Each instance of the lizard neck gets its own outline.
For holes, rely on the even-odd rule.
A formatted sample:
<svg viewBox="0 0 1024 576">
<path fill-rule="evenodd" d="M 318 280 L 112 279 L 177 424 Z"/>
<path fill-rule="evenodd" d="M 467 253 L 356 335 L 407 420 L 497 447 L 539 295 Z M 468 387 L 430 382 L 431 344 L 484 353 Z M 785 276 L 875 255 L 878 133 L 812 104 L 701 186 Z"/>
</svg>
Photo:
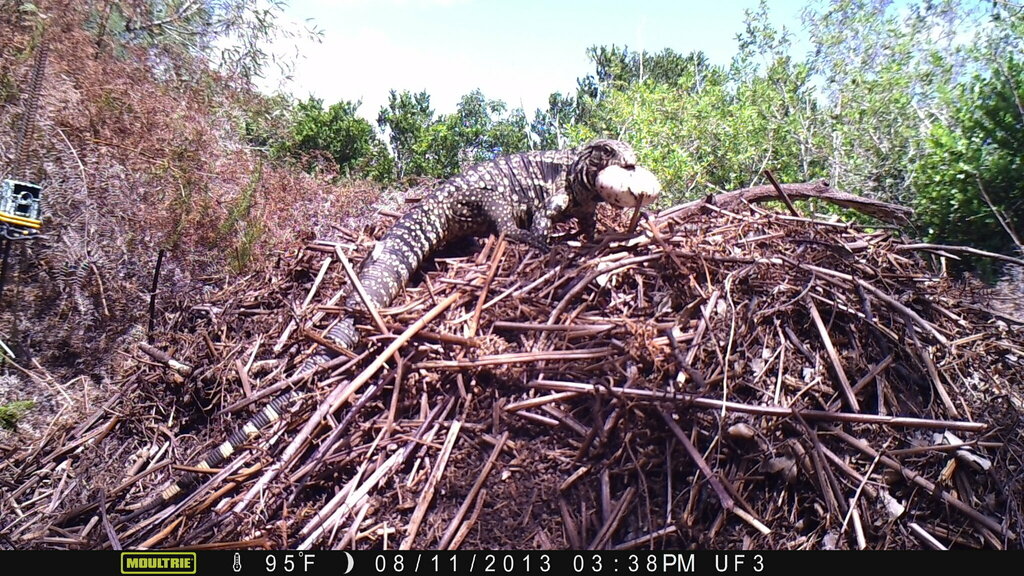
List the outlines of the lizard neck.
<svg viewBox="0 0 1024 576">
<path fill-rule="evenodd" d="M 566 175 L 566 189 L 574 203 L 595 204 L 603 200 L 596 189 L 596 180 L 599 170 L 592 165 L 591 158 L 592 150 L 588 147 L 573 150 L 573 158 L 568 167 Z"/>
</svg>

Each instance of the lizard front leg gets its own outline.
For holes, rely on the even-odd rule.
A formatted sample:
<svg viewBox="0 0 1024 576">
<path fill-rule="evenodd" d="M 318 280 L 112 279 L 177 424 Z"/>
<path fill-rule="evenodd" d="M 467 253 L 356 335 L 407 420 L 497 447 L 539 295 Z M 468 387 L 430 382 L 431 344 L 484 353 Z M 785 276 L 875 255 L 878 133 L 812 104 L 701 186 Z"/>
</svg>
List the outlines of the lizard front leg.
<svg viewBox="0 0 1024 576">
<path fill-rule="evenodd" d="M 522 207 L 513 206 L 512 202 L 507 200 L 498 200 L 492 197 L 488 201 L 483 203 L 483 210 L 494 226 L 497 233 L 502 234 L 511 241 L 524 244 L 535 248 L 545 253 L 549 252 L 550 248 L 547 242 L 547 233 L 551 225 L 551 218 L 534 212 L 527 207 L 527 216 L 532 216 L 530 229 L 520 228 L 516 217 L 517 213 L 522 212 Z"/>
<path fill-rule="evenodd" d="M 597 204 L 594 200 L 580 199 L 575 202 L 570 212 L 572 216 L 576 218 L 580 237 L 586 240 L 593 240 L 596 230 L 596 210 Z"/>
</svg>

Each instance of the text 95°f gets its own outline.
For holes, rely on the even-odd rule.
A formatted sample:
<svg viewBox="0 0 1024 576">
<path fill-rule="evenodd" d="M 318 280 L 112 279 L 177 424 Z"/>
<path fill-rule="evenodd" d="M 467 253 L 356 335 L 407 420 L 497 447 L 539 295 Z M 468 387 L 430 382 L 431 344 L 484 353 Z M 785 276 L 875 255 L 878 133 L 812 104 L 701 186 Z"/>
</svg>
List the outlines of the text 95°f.
<svg viewBox="0 0 1024 576">
<path fill-rule="evenodd" d="M 315 573 L 316 565 L 316 556 L 312 553 L 304 552 L 282 553 L 269 553 L 264 557 L 265 570 L 267 574 L 306 574 Z"/>
</svg>

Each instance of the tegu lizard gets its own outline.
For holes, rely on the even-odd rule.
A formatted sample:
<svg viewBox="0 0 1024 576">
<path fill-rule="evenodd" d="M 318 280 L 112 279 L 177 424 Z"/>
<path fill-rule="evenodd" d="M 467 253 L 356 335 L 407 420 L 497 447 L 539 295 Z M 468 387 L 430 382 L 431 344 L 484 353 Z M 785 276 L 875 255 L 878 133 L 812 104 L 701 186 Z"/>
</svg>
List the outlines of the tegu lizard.
<svg viewBox="0 0 1024 576">
<path fill-rule="evenodd" d="M 597 203 L 604 201 L 618 207 L 641 207 L 653 201 L 661 191 L 658 181 L 650 171 L 637 165 L 635 152 L 629 144 L 617 140 L 599 139 L 577 149 L 517 153 L 477 164 L 437 186 L 393 225 L 364 262 L 358 275 L 370 302 L 377 307 L 389 306 L 425 259 L 444 244 L 460 237 L 502 233 L 510 240 L 548 251 L 547 237 L 553 223 L 575 217 L 583 235 L 591 236 L 595 228 Z M 265 426 L 276 420 L 299 395 L 290 390 L 277 397 L 218 447 L 208 452 L 195 468 L 206 469 L 218 466 Z M 354 348 L 360 336 L 351 318 L 346 318 L 335 325 L 326 336 L 342 347 Z M 199 480 L 198 475 L 191 472 L 148 503 L 135 507 L 136 514 L 171 499 Z M 331 357 L 326 348 L 322 347 L 299 367 L 297 374 L 310 371 Z M 350 309 L 360 309 L 364 304 L 353 289 L 345 305 Z"/>
<path fill-rule="evenodd" d="M 660 194 L 660 183 L 650 171 L 637 165 L 635 152 L 629 144 L 616 140 L 600 139 L 578 149 L 528 152 L 501 157 L 475 165 L 440 185 L 397 221 L 378 243 L 358 274 L 369 300 L 377 307 L 388 307 L 426 257 L 448 242 L 463 237 L 503 233 L 507 239 L 548 251 L 548 234 L 553 223 L 575 216 L 582 234 L 589 236 L 594 233 L 596 206 L 601 200 L 622 208 L 648 205 Z M 353 348 L 359 338 L 351 319 L 344 319 L 326 334 L 341 347 Z M 353 289 L 346 302 L 348 309 L 363 308 L 362 302 Z M 300 370 L 309 370 L 328 358 L 318 354 L 303 364 Z"/>
</svg>

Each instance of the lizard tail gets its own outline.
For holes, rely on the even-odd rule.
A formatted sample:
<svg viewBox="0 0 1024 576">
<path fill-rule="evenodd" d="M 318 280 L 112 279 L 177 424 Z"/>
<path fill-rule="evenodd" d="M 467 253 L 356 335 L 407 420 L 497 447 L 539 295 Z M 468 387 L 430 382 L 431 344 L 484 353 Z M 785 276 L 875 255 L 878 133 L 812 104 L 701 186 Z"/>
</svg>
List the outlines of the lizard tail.
<svg viewBox="0 0 1024 576">
<path fill-rule="evenodd" d="M 351 318 L 344 318 L 328 330 L 325 337 L 337 345 L 350 350 L 354 348 L 359 339 L 359 333 Z M 320 365 L 334 358 L 337 354 L 332 350 L 324 346 L 318 346 L 313 354 L 304 360 L 295 374 L 310 372 Z"/>
<path fill-rule="evenodd" d="M 235 430 L 224 443 L 206 453 L 200 462 L 195 464 L 194 468 L 209 470 L 216 468 L 233 455 L 236 451 L 259 433 L 261 429 L 280 419 L 282 414 L 286 412 L 292 403 L 299 398 L 299 394 L 292 390 L 288 390 L 277 397 L 251 418 L 240 428 Z M 158 506 L 174 499 L 186 490 L 196 486 L 207 474 L 196 472 L 188 472 L 180 479 L 151 499 L 140 504 L 126 507 L 132 512 L 127 519 L 133 519 Z"/>
</svg>

